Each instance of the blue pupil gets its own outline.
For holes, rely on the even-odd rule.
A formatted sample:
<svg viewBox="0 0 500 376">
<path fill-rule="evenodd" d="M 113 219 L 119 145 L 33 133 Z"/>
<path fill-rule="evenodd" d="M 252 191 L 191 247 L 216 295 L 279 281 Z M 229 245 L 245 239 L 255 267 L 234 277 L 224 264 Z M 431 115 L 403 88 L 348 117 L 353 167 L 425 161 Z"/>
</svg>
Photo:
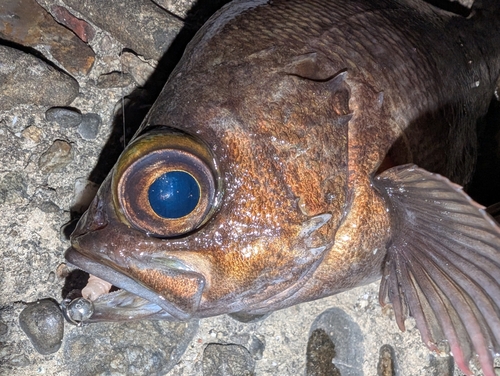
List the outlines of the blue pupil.
<svg viewBox="0 0 500 376">
<path fill-rule="evenodd" d="M 200 188 L 193 176 L 185 172 L 179 171 L 171 171 L 162 175 L 154 181 L 149 188 L 148 193 L 149 202 L 155 213 L 164 218 L 171 219 L 175 219 L 183 217 L 192 212 L 199 202 L 200 196 Z"/>
</svg>

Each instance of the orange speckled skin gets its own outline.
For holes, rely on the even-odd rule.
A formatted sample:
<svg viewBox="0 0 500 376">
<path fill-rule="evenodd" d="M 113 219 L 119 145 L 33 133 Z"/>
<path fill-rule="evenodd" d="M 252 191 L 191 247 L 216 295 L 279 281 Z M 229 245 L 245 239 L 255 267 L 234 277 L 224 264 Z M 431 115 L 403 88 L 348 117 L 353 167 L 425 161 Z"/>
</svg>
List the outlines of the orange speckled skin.
<svg viewBox="0 0 500 376">
<path fill-rule="evenodd" d="M 192 41 L 140 130 L 147 133 L 149 126 L 161 125 L 181 129 L 203 140 L 211 149 L 220 168 L 224 191 L 219 209 L 203 227 L 186 236 L 173 239 L 153 238 L 130 226 L 117 212 L 112 200 L 109 179 L 103 184 L 95 203 L 72 236 L 73 248 L 84 256 L 129 276 L 173 305 L 172 316 L 182 318 L 242 311 L 257 314 L 330 295 L 378 279 L 392 230 L 384 202 L 372 186 L 370 181 L 387 154 L 396 165 L 412 162 L 464 184 L 470 177 L 475 158 L 475 123 L 486 111 L 495 83 L 487 52 L 499 47 L 483 43 L 481 52 L 472 36 L 482 33 L 466 20 L 438 10 L 420 1 L 316 0 L 237 1 L 228 5 L 207 23 Z M 171 259 L 181 260 L 194 274 L 154 267 Z M 323 214 L 332 215 L 325 225 L 314 231 L 306 231 L 312 219 Z M 485 57 L 470 62 L 467 53 Z M 96 217 L 107 225 L 95 225 Z"/>
</svg>

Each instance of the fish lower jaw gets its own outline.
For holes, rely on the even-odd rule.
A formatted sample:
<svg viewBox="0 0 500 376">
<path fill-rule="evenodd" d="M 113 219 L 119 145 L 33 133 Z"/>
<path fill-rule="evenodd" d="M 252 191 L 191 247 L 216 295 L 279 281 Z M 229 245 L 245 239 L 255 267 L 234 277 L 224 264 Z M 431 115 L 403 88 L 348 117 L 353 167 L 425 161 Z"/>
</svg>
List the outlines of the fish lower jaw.
<svg viewBox="0 0 500 376">
<path fill-rule="evenodd" d="M 122 273 L 108 266 L 102 264 L 81 253 L 75 247 L 70 247 L 66 252 L 65 257 L 69 263 L 91 275 L 91 282 L 102 285 L 97 289 L 104 293 L 95 293 L 95 285 L 89 287 L 90 295 L 86 297 L 94 306 L 94 314 L 85 322 L 123 321 L 153 318 L 159 318 L 169 320 L 185 320 L 191 317 L 175 307 L 162 296 L 144 286 Z M 115 286 L 119 290 L 111 291 L 107 287 Z"/>
</svg>

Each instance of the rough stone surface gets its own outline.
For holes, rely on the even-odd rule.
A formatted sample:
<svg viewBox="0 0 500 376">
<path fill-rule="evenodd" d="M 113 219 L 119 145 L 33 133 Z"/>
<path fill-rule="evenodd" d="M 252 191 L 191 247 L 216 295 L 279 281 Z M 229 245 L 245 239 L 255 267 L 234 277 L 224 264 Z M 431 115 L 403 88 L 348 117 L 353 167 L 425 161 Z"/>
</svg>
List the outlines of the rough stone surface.
<svg viewBox="0 0 500 376">
<path fill-rule="evenodd" d="M 203 376 L 254 376 L 254 361 L 247 349 L 239 345 L 229 344 L 218 344 L 214 343 L 208 345 L 205 349 L 203 357 Z"/>
<path fill-rule="evenodd" d="M 89 19 L 98 26 L 116 36 L 126 47 L 147 58 L 160 59 L 167 50 L 183 26 L 182 21 L 170 15 L 155 4 L 146 0 L 135 0 L 131 1 L 123 0 L 100 1 L 86 0 L 64 0 L 67 4 Z M 140 29 L 136 25 L 141 25 Z"/>
<path fill-rule="evenodd" d="M 63 26 L 57 23 L 50 14 L 43 9 L 35 0 L 3 0 L 0 3 L 0 15 L 4 15 L 0 24 L 0 38 L 26 46 L 37 48 L 43 51 L 45 55 L 49 55 L 55 58 L 69 73 L 86 75 L 94 64 L 95 56 L 91 48 L 80 39 L 73 33 Z"/>
<path fill-rule="evenodd" d="M 20 326 L 31 341 L 34 347 L 40 354 L 46 355 L 58 351 L 61 346 L 64 332 L 64 319 L 60 310 L 58 303 L 51 299 L 45 299 L 29 304 L 21 313 L 19 317 Z"/>
<path fill-rule="evenodd" d="M 142 321 L 140 322 L 118 323 L 105 323 L 86 326 L 72 330 L 66 338 L 64 349 L 64 356 L 71 375 L 82 376 L 105 374 L 112 372 L 125 375 L 162 375 L 167 374 L 180 358 L 196 333 L 198 326 L 198 321 L 193 321 L 186 323 L 175 323 L 163 321 Z"/>
<path fill-rule="evenodd" d="M 59 71 L 32 55 L 28 54 L 16 49 L 0 45 L 0 84 L 0 91 L 2 94 L 2 99 L 0 102 L 0 110 L 7 110 L 19 104 L 28 104 L 45 106 L 64 105 L 70 104 L 78 94 L 79 86 L 77 82 L 71 77 Z"/>
</svg>

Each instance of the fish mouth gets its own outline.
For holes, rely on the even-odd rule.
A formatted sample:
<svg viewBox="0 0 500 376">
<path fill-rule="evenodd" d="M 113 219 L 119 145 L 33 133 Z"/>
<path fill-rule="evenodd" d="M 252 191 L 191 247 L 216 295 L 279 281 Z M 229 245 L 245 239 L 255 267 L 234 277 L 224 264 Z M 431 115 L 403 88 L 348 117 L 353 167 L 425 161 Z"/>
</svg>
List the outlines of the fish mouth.
<svg viewBox="0 0 500 376">
<path fill-rule="evenodd" d="M 110 266 L 103 264 L 82 253 L 76 247 L 70 247 L 65 254 L 65 258 L 70 264 L 111 284 L 120 290 L 104 294 L 93 300 L 93 315 L 85 319 L 85 323 L 150 319 L 175 320 L 187 320 L 191 318 L 193 313 L 198 307 L 204 285 L 204 278 L 198 273 L 181 261 L 175 258 L 151 258 L 148 262 L 148 270 L 154 268 L 168 274 L 177 274 L 172 277 L 184 274 L 194 275 L 199 283 L 198 290 L 191 298 L 187 304 L 171 301 L 159 293 L 139 282 L 135 279 Z"/>
</svg>

